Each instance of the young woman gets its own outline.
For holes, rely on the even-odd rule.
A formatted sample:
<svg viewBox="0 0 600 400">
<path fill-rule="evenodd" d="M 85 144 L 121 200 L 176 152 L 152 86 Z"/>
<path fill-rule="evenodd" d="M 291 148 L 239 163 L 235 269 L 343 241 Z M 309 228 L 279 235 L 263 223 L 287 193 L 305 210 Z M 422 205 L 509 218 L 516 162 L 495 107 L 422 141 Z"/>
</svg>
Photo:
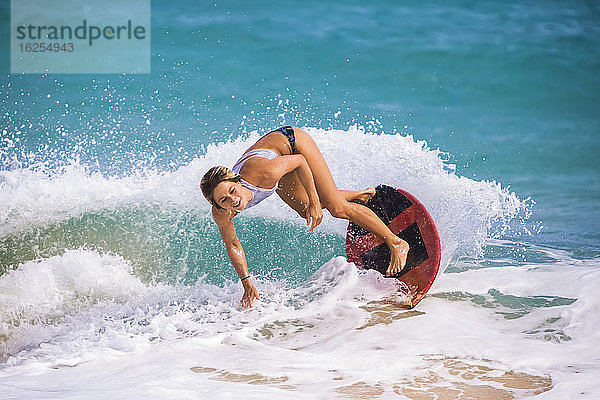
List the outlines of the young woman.
<svg viewBox="0 0 600 400">
<path fill-rule="evenodd" d="M 251 307 L 254 299 L 260 299 L 258 292 L 252 283 L 248 270 L 244 251 L 236 235 L 233 219 L 239 212 L 255 205 L 275 192 L 306 221 L 311 231 L 321 223 L 323 217 L 322 208 L 327 209 L 333 217 L 349 220 L 361 226 L 381 238 L 391 250 L 391 260 L 385 275 L 390 276 L 395 274 L 405 266 L 409 245 L 391 232 L 387 226 L 370 209 L 363 205 L 376 191 L 372 188 L 362 191 L 347 191 L 338 189 L 323 157 L 312 138 L 304 131 L 295 127 L 286 126 L 266 134 L 247 150 L 231 169 L 219 166 L 211 168 L 202 178 L 201 187 L 203 194 L 212 205 L 212 216 L 218 227 L 229 257 L 244 287 L 242 302 L 244 308 Z"/>
</svg>

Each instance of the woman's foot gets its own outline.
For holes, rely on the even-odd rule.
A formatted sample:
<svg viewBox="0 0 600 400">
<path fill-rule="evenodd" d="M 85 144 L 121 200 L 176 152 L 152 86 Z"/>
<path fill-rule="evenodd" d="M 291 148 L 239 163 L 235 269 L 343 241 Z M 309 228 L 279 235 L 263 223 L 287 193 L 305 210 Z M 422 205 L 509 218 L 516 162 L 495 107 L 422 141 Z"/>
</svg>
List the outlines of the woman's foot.
<svg viewBox="0 0 600 400">
<path fill-rule="evenodd" d="M 396 274 L 402 270 L 406 265 L 407 255 L 409 250 L 409 246 L 407 242 L 401 239 L 396 236 L 390 240 L 386 242 L 391 252 L 390 262 L 389 266 L 386 272 L 386 276 L 390 277 Z"/>
<path fill-rule="evenodd" d="M 355 192 L 355 193 L 352 197 L 347 199 L 349 201 L 360 204 L 364 205 L 374 196 L 376 192 L 375 188 L 371 187 L 364 190 Z"/>
</svg>

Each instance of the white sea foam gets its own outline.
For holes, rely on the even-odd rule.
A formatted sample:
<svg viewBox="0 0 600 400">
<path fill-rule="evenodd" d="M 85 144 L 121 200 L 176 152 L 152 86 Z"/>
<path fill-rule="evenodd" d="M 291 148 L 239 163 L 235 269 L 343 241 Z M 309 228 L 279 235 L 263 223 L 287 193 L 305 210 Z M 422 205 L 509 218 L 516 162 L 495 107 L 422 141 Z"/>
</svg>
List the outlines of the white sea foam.
<svg viewBox="0 0 600 400">
<path fill-rule="evenodd" d="M 511 373 L 523 373 L 531 380 L 552 378 L 554 387 L 545 398 L 564 398 L 594 389 L 600 355 L 594 344 L 598 339 L 598 318 L 592 318 L 600 300 L 594 290 L 600 282 L 598 259 L 572 264 L 573 259 L 556 259 L 544 266 L 488 268 L 444 275 L 412 315 L 380 301 L 396 292 L 394 285 L 373 271 L 359 271 L 341 257 L 331 260 L 306 281 L 294 285 L 284 282 L 257 282 L 262 298 L 251 312 L 242 312 L 236 307 L 241 293 L 237 283 L 220 287 L 199 283 L 192 287 L 141 284 L 122 258 L 79 249 L 56 257 L 27 264 L 0 278 L 1 288 L 14 288 L 2 300 L 4 334 L 17 334 L 18 338 L 8 338 L 14 352 L 0 372 L 0 385 L 5 384 L 3 393 L 25 398 L 94 398 L 109 395 L 127 399 L 135 396 L 193 398 L 201 392 L 219 399 L 244 391 L 248 398 L 332 397 L 340 388 L 362 382 L 375 390 L 383 389 L 389 395 L 408 378 L 434 373 L 465 385 L 484 382 L 506 391 L 500 378 Z M 521 299 L 524 314 L 518 318 L 505 318 L 514 305 L 491 301 L 490 289 Z M 476 381 L 465 372 L 451 370 L 455 364 L 480 373 L 484 381 Z M 551 298 L 578 299 L 570 304 L 551 304 Z M 546 306 L 529 304 L 526 299 L 548 299 Z M 110 380 L 111 388 L 98 388 L 98 381 Z M 462 293 L 482 298 L 449 296 L 445 293 Z M 19 326 L 12 326 L 15 316 L 24 322 Z M 45 287 L 47 295 L 42 299 L 38 293 Z"/>
<path fill-rule="evenodd" d="M 144 294 L 148 290 L 137 278 L 131 275 L 131 269 L 125 260 L 118 256 L 110 255 L 101 255 L 93 251 L 77 250 L 69 250 L 62 255 L 46 259 L 27 262 L 0 277 L 0 335 L 5 338 L 0 345 L 0 356 L 14 354 L 22 349 L 38 345 L 61 333 L 64 322 L 97 305 L 115 304 L 124 304 Z"/>
</svg>

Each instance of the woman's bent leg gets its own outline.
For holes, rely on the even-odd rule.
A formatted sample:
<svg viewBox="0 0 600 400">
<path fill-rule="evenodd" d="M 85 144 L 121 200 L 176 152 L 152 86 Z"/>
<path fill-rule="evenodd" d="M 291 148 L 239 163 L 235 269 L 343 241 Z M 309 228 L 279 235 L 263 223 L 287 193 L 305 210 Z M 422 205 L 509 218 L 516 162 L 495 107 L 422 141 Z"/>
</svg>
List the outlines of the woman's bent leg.
<svg viewBox="0 0 600 400">
<path fill-rule="evenodd" d="M 391 252 L 391 259 L 387 274 L 392 276 L 405 266 L 407 253 L 409 248 L 408 244 L 391 232 L 387 226 L 381 221 L 373 211 L 361 204 L 349 202 L 346 197 L 348 193 L 338 189 L 327 165 L 315 142 L 307 133 L 300 129 L 294 128 L 299 151 L 306 159 L 311 170 L 317 191 L 322 205 L 335 217 L 350 220 L 378 236 L 387 244 Z"/>
</svg>

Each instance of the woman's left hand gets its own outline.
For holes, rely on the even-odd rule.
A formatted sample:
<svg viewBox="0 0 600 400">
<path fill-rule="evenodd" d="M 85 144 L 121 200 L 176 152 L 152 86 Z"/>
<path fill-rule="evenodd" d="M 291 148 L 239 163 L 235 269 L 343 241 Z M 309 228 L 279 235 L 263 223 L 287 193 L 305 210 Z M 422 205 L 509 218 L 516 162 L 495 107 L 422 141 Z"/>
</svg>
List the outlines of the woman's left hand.
<svg viewBox="0 0 600 400">
<path fill-rule="evenodd" d="M 307 208 L 306 212 L 307 226 L 309 226 L 311 231 L 315 229 L 322 221 L 323 215 L 321 204 L 317 202 L 311 202 Z"/>
<path fill-rule="evenodd" d="M 244 289 L 244 293 L 241 300 L 241 305 L 243 309 L 247 309 L 252 308 L 253 300 L 260 300 L 260 296 L 257 290 L 252 283 L 249 278 L 242 281 Z"/>
</svg>

